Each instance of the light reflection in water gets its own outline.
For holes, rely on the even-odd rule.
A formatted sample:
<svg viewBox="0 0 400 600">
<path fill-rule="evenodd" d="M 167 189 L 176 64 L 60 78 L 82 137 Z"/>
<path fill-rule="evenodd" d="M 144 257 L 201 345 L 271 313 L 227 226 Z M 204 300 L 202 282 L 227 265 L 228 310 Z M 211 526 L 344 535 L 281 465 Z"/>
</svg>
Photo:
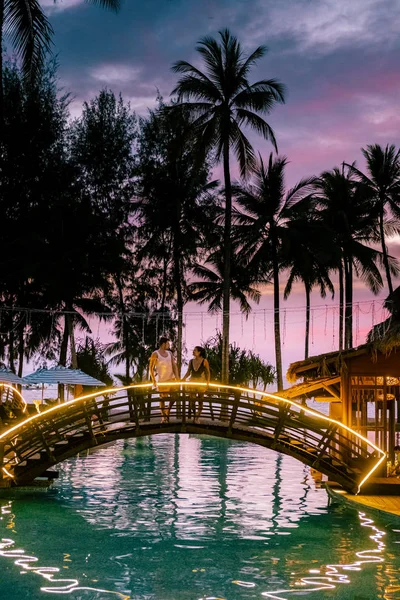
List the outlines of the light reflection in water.
<svg viewBox="0 0 400 600">
<path fill-rule="evenodd" d="M 316 487 L 308 469 L 292 459 L 250 444 L 205 437 L 166 434 L 118 443 L 83 457 L 67 461 L 60 467 L 61 475 L 55 486 L 58 492 L 15 499 L 0 525 L 0 536 L 15 542 L 1 549 L 7 555 L 0 555 L 0 598 L 42 600 L 63 593 L 73 600 L 102 600 L 131 597 L 137 600 L 283 600 L 301 596 L 310 600 L 326 600 L 335 596 L 345 600 L 395 600 L 400 584 L 399 533 L 350 509 L 328 507 L 326 492 Z M 37 559 L 27 563 L 28 552 L 30 558 L 40 557 L 41 563 L 60 566 L 42 570 Z M 22 557 L 9 552 L 24 547 Z M 22 573 L 30 573 L 32 577 L 19 577 L 18 566 Z M 44 584 L 42 593 L 35 581 Z"/>
<path fill-rule="evenodd" d="M 301 593 L 314 592 L 335 589 L 338 584 L 350 584 L 351 582 L 348 575 L 342 571 L 360 571 L 363 564 L 374 563 L 383 563 L 385 559 L 382 555 L 385 545 L 382 540 L 386 533 L 377 528 L 372 520 L 366 517 L 365 513 L 360 512 L 358 513 L 362 526 L 370 528 L 374 533 L 369 538 L 376 543 L 376 547 L 371 549 L 356 552 L 356 556 L 360 559 L 351 564 L 346 564 L 326 565 L 325 575 L 313 577 L 304 577 L 294 583 L 294 587 L 290 589 L 277 590 L 270 592 L 265 591 L 261 595 L 272 600 L 285 600 L 288 594 L 298 593 L 301 586 Z M 320 573 L 320 570 L 310 569 L 309 573 Z"/>
<path fill-rule="evenodd" d="M 8 558 L 12 559 L 15 565 L 23 569 L 24 572 L 31 572 L 40 576 L 52 584 L 51 587 L 46 586 L 39 588 L 42 592 L 54 594 L 71 594 L 78 591 L 89 591 L 98 592 L 107 596 L 116 596 L 122 600 L 129 600 L 130 596 L 125 595 L 118 592 L 102 589 L 84 586 L 80 586 L 78 579 L 55 578 L 55 574 L 60 573 L 60 568 L 56 567 L 52 567 L 38 566 L 39 558 L 26 554 L 24 549 L 14 548 L 15 543 L 13 539 L 2 538 L 0 542 L 0 557 Z M 14 526 L 15 515 L 12 514 L 12 501 L 6 505 L 1 507 L 1 516 L 9 515 L 10 523 Z"/>
</svg>

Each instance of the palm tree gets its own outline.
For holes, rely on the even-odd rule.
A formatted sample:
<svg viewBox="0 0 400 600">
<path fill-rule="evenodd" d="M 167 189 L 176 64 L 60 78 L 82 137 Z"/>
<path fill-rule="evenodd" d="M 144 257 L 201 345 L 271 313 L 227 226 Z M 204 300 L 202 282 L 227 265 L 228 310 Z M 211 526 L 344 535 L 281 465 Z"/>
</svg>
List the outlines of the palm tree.
<svg viewBox="0 0 400 600">
<path fill-rule="evenodd" d="M 366 149 L 362 148 L 362 152 L 366 160 L 367 164 L 368 175 L 364 174 L 353 165 L 348 165 L 354 173 L 358 176 L 359 180 L 368 187 L 375 204 L 379 226 L 380 240 L 382 248 L 383 261 L 389 292 L 391 295 L 393 291 L 392 277 L 385 237 L 385 223 L 388 213 L 393 215 L 397 223 L 400 218 L 400 150 L 396 151 L 395 145 L 387 145 L 384 150 L 378 143 L 373 145 L 368 145 Z M 394 234 L 399 232 L 399 227 L 395 228 L 392 227 L 391 230 Z"/>
<path fill-rule="evenodd" d="M 285 192 L 284 174 L 287 163 L 287 157 L 278 157 L 274 160 L 272 152 L 266 165 L 261 157 L 256 165 L 252 182 L 248 185 L 239 186 L 235 188 L 235 197 L 243 212 L 236 212 L 235 219 L 237 226 L 237 238 L 241 248 L 240 252 L 242 260 L 247 264 L 247 268 L 258 280 L 262 274 L 272 272 L 272 276 L 274 291 L 274 329 L 276 366 L 278 390 L 283 389 L 281 344 L 280 333 L 280 315 L 279 274 L 284 264 L 282 250 L 289 242 L 288 222 L 295 211 L 296 204 L 301 200 L 309 195 L 312 189 L 313 178 L 302 179 L 291 189 Z"/>
<path fill-rule="evenodd" d="M 325 298 L 328 290 L 334 298 L 334 287 L 330 277 L 330 272 L 334 266 L 331 253 L 331 244 L 328 237 L 326 228 L 316 220 L 315 206 L 312 198 L 308 198 L 296 204 L 296 213 L 288 223 L 288 243 L 283 250 L 289 269 L 288 277 L 284 291 L 284 300 L 288 298 L 296 281 L 300 281 L 304 284 L 306 299 L 305 355 L 307 359 L 309 355 L 309 337 L 310 331 L 311 293 L 314 286 L 319 287 L 321 297 Z"/>
<path fill-rule="evenodd" d="M 343 317 L 344 319 L 344 348 L 352 348 L 353 284 L 354 274 L 361 278 L 373 293 L 377 294 L 383 285 L 382 279 L 378 265 L 382 264 L 384 260 L 383 254 L 369 245 L 379 240 L 379 235 L 375 227 L 374 204 L 369 187 L 355 179 L 353 164 L 349 167 L 343 165 L 341 169 L 336 167 L 331 171 L 324 172 L 315 183 L 320 218 L 330 233 L 329 237 L 332 241 L 332 249 L 337 257 L 337 267 L 339 274 L 340 298 L 339 349 L 343 349 Z M 396 259 L 388 257 L 390 271 L 394 274 L 398 273 L 399 267 Z"/>
<path fill-rule="evenodd" d="M 23 73 L 26 79 L 33 80 L 40 73 L 46 53 L 50 51 L 52 41 L 53 29 L 38 0 L 0 0 L 0 127 L 2 126 L 3 116 L 3 84 L 2 80 L 3 66 L 3 57 L 2 52 L 4 37 L 8 37 L 17 56 L 21 61 Z M 121 0 L 86 0 L 87 3 L 97 5 L 115 11 L 120 10 Z"/>
<path fill-rule="evenodd" d="M 177 61 L 171 70 L 182 75 L 172 93 L 178 95 L 178 99 L 186 105 L 194 117 L 194 127 L 198 136 L 201 152 L 215 151 L 216 162 L 223 161 L 225 192 L 223 313 L 223 340 L 222 349 L 223 359 L 222 380 L 226 383 L 229 379 L 229 344 L 231 265 L 232 190 L 230 168 L 230 151 L 232 150 L 238 161 L 241 174 L 244 178 L 255 165 L 255 157 L 253 148 L 242 127 L 248 127 L 272 142 L 276 150 L 276 142 L 273 130 L 261 115 L 268 114 L 276 103 L 284 103 L 284 86 L 274 79 L 264 79 L 251 84 L 248 79 L 251 68 L 267 53 L 266 46 L 260 46 L 247 56 L 236 38 L 227 30 L 219 31 L 220 43 L 212 37 L 205 37 L 200 40 L 196 49 L 206 66 L 204 71 L 185 61 Z"/>
<path fill-rule="evenodd" d="M 206 161 L 199 165 L 194 150 L 192 140 L 188 134 L 191 126 L 191 118 L 187 111 L 179 104 L 174 111 L 166 110 L 164 105 L 160 103 L 159 109 L 151 113 L 147 122 L 142 123 L 142 134 L 140 138 L 138 200 L 132 205 L 138 224 L 138 259 L 156 260 L 164 266 L 162 307 L 165 303 L 166 289 L 175 293 L 178 318 L 177 353 L 177 365 L 180 372 L 182 359 L 183 321 L 183 308 L 187 299 L 186 286 L 186 273 L 193 263 L 205 242 L 205 234 L 214 216 L 214 201 L 212 193 L 218 182 L 209 180 L 209 166 Z"/>
<path fill-rule="evenodd" d="M 208 303 L 208 309 L 210 313 L 216 313 L 221 311 L 223 305 L 224 291 L 224 272 L 223 251 L 222 247 L 219 251 L 210 253 L 204 264 L 197 264 L 192 267 L 192 273 L 198 280 L 193 282 L 188 285 L 188 289 L 190 293 L 190 298 L 200 304 L 204 304 Z M 248 316 L 252 309 L 249 300 L 257 304 L 259 303 L 261 297 L 261 293 L 255 286 L 256 283 L 268 283 L 267 278 L 256 282 L 249 277 L 249 271 L 236 260 L 233 263 L 230 293 L 233 300 L 239 302 L 241 312 Z"/>
</svg>

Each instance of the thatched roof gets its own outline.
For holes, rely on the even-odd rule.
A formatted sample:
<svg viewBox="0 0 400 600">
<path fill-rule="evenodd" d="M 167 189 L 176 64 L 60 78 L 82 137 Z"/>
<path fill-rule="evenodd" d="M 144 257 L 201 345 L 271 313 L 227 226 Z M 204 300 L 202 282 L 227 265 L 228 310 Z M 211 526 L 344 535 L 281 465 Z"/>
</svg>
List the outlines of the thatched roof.
<svg viewBox="0 0 400 600">
<path fill-rule="evenodd" d="M 323 354 L 299 361 L 290 364 L 286 377 L 289 382 L 293 382 L 302 377 L 312 378 L 329 377 L 336 375 L 340 375 L 343 369 L 346 368 L 345 360 L 359 355 L 371 353 L 373 349 L 370 345 L 366 344 L 356 348 L 345 350 L 332 352 Z"/>
<path fill-rule="evenodd" d="M 374 326 L 368 335 L 368 341 L 372 346 L 375 351 L 379 351 L 385 355 L 389 355 L 392 351 L 400 346 L 400 321 L 391 316 L 384 321 Z"/>
<path fill-rule="evenodd" d="M 374 326 L 370 331 L 368 335 L 367 341 L 371 344 L 374 351 L 380 351 L 383 355 L 388 355 L 396 348 L 400 347 L 400 285 L 386 298 L 384 305 L 385 308 L 390 311 L 391 315 L 388 319 Z"/>
</svg>

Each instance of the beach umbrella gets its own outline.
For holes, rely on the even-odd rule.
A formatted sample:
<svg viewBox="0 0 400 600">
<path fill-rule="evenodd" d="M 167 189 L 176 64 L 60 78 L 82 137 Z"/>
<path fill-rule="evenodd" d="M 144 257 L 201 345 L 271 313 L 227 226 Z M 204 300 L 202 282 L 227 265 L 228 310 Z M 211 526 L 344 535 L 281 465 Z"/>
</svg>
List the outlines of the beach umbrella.
<svg viewBox="0 0 400 600">
<path fill-rule="evenodd" d="M 24 380 L 18 376 L 9 369 L 5 367 L 0 367 L 0 384 L 3 383 L 14 385 L 20 385 L 24 384 Z"/>
<path fill-rule="evenodd" d="M 79 369 L 71 369 L 61 366 L 56 366 L 49 369 L 45 368 L 40 368 L 33 373 L 23 378 L 23 383 L 28 384 L 43 384 L 54 385 L 58 384 L 69 385 L 96 386 L 105 386 L 106 384 L 95 378 L 85 373 Z"/>
</svg>

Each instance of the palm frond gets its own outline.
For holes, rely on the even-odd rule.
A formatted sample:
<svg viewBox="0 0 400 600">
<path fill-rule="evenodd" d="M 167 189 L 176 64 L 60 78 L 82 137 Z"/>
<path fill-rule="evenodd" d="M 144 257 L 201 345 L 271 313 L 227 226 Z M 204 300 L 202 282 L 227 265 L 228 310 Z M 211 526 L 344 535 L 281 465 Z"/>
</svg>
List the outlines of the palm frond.
<svg viewBox="0 0 400 600">
<path fill-rule="evenodd" d="M 279 103 L 283 104 L 285 101 L 285 86 L 273 78 L 268 80 L 262 80 L 247 86 L 235 96 L 232 103 L 234 107 L 241 108 L 247 108 L 262 113 L 268 113 L 271 111 L 275 104 Z"/>
<path fill-rule="evenodd" d="M 97 5 L 103 8 L 111 10 L 117 13 L 120 9 L 122 4 L 121 0 L 86 0 L 84 1 L 88 4 Z"/>
<path fill-rule="evenodd" d="M 262 45 L 258 47 L 249 55 L 240 68 L 238 74 L 238 78 L 246 79 L 250 69 L 262 58 L 265 56 L 268 51 L 268 46 Z"/>
<path fill-rule="evenodd" d="M 26 0 L 22 2 L 10 1 L 5 3 L 4 24 L 5 35 L 9 37 L 18 57 L 21 59 L 23 73 L 26 80 L 31 81 L 35 80 L 41 69 L 44 63 L 46 53 L 51 50 L 53 30 L 38 0 Z"/>
<path fill-rule="evenodd" d="M 241 130 L 238 124 L 234 120 L 231 124 L 230 133 L 230 141 L 233 146 L 235 154 L 239 163 L 240 173 L 244 179 L 248 174 L 256 165 L 256 160 L 254 150 L 249 140 Z"/>
<path fill-rule="evenodd" d="M 243 108 L 239 108 L 236 112 L 237 116 L 239 120 L 239 127 L 242 122 L 245 126 L 249 127 L 255 131 L 262 136 L 265 140 L 269 140 L 271 141 L 276 152 L 278 152 L 277 144 L 274 132 L 268 123 L 261 117 L 255 113 Z"/>
</svg>

